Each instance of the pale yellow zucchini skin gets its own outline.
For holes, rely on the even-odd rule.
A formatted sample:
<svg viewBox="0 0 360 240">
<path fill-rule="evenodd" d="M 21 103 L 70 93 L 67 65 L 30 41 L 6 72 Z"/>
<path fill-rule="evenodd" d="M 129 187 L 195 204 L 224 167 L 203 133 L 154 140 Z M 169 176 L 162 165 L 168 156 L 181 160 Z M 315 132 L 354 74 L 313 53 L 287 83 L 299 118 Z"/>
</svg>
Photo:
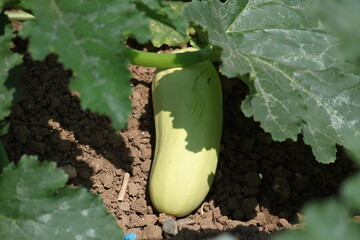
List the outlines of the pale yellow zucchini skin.
<svg viewBox="0 0 360 240">
<path fill-rule="evenodd" d="M 157 210 L 178 217 L 185 216 L 197 208 L 203 201 L 208 193 L 216 171 L 222 128 L 222 97 L 221 84 L 216 71 L 211 62 L 203 62 L 192 66 L 181 68 L 173 68 L 159 71 L 154 78 L 152 86 L 152 93 L 156 133 L 156 141 L 155 152 L 150 175 L 149 188 L 152 203 Z M 190 51 L 193 49 L 186 49 L 181 51 Z"/>
</svg>

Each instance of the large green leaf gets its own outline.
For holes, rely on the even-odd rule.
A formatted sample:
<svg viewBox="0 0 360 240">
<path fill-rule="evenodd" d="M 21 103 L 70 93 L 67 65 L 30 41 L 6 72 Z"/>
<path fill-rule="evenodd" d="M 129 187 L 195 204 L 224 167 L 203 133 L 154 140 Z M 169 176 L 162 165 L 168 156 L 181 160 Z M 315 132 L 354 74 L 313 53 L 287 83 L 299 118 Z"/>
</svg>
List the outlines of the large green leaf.
<svg viewBox="0 0 360 240">
<path fill-rule="evenodd" d="M 360 166 L 360 137 L 359 135 L 355 135 L 355 137 L 352 133 L 352 135 L 349 135 L 346 139 L 346 149 L 347 153 L 353 160 L 356 164 Z"/>
<path fill-rule="evenodd" d="M 84 188 L 64 188 L 67 178 L 66 174 L 62 171 L 56 168 L 55 163 L 46 162 L 40 163 L 35 157 L 23 156 L 17 166 L 12 163 L 6 167 L 0 177 L 0 239 L 4 240 L 41 239 L 50 239 L 54 240 L 75 239 L 89 240 L 122 239 L 123 235 L 121 230 L 117 225 L 115 220 L 107 211 L 99 196 L 90 193 Z"/>
<path fill-rule="evenodd" d="M 176 31 L 164 24 L 156 20 L 151 20 L 150 22 L 151 40 L 152 44 L 156 47 L 160 47 L 165 44 L 169 46 L 174 46 L 172 47 L 184 45 L 188 40 L 187 38 L 180 34 Z"/>
<path fill-rule="evenodd" d="M 29 0 L 25 2 L 25 7 L 32 10 L 37 20 L 28 21 L 24 23 L 21 36 L 30 38 L 29 50 L 34 59 L 44 59 L 47 54 L 54 53 L 59 54 L 59 60 L 63 63 L 64 67 L 72 70 L 73 78 L 70 83 L 70 89 L 80 91 L 81 107 L 103 114 L 107 114 L 112 120 L 113 126 L 118 130 L 125 125 L 130 108 L 130 102 L 128 98 L 130 91 L 130 75 L 127 69 L 128 61 L 122 57 L 121 52 L 126 36 L 132 36 L 142 43 L 149 40 L 148 18 L 142 13 L 137 10 L 135 4 L 130 0 L 89 1 L 55 0 L 36 0 Z"/>
<path fill-rule="evenodd" d="M 354 240 L 359 239 L 360 233 L 360 229 L 359 225 L 354 223 L 349 220 L 350 216 L 348 209 L 339 202 L 332 199 L 330 199 L 323 202 L 307 205 L 304 210 L 306 225 L 304 229 L 295 231 L 291 230 L 285 231 L 273 237 L 274 240 L 340 240 L 338 239 L 347 240 Z"/>
<path fill-rule="evenodd" d="M 0 174 L 3 171 L 4 167 L 8 165 L 9 163 L 8 155 L 7 154 L 6 150 L 2 142 L 1 137 L 0 140 Z"/>
<path fill-rule="evenodd" d="M 0 21 L 1 25 L 0 28 L 3 27 L 3 35 L 0 35 L 0 57 L 1 55 L 0 67 L 1 71 L 0 72 L 0 121 L 10 114 L 10 108 L 13 98 L 14 89 L 8 89 L 5 85 L 6 80 L 9 76 L 9 72 L 12 68 L 21 63 L 22 59 L 21 55 L 14 53 L 10 51 L 11 44 L 11 40 L 14 36 L 12 33 L 11 24 L 2 25 L 2 21 Z M 0 18 L 4 18 L 3 14 Z"/>
<path fill-rule="evenodd" d="M 174 28 L 163 22 L 159 21 L 159 19 L 154 18 L 150 21 L 151 43 L 156 47 L 160 47 L 164 44 L 171 46 L 179 46 L 183 45 L 188 41 L 188 37 L 185 35 L 185 31 L 188 27 L 188 23 L 181 17 L 181 13 L 185 5 L 185 2 L 166 2 L 166 7 L 167 5 L 170 10 L 167 11 L 173 14 L 171 14 L 174 23 L 180 24 L 179 28 Z"/>
<path fill-rule="evenodd" d="M 351 208 L 357 210 L 355 211 L 359 211 L 360 209 L 360 193 L 359 189 L 360 181 L 360 173 L 357 173 L 357 174 L 353 176 L 346 180 L 341 189 L 341 193 L 344 200 Z"/>
<path fill-rule="evenodd" d="M 253 116 L 255 120 L 260 122 L 263 129 L 271 134 L 274 140 L 282 141 L 288 138 L 296 140 L 299 133 L 304 134 L 304 141 L 311 146 L 318 161 L 326 163 L 336 160 L 336 144 L 343 145 L 348 133 L 360 133 L 360 123 L 359 119 L 360 109 L 360 78 L 350 72 L 346 72 L 335 56 L 337 45 L 337 39 L 320 28 L 321 23 L 310 11 L 311 1 L 303 0 L 281 0 L 277 1 L 263 0 L 251 0 L 247 1 L 229 0 L 223 3 L 217 0 L 208 1 L 193 1 L 185 10 L 185 15 L 189 21 L 195 22 L 207 30 L 210 43 L 222 49 L 222 59 L 221 72 L 230 77 L 234 77 L 251 72 L 255 76 L 248 84 L 256 91 L 247 97 L 241 106 L 246 116 Z"/>
<path fill-rule="evenodd" d="M 339 57 L 343 57 L 354 62 L 360 63 L 360 30 L 359 26 L 360 20 L 360 1 L 356 0 L 319 0 L 314 2 L 314 9 L 315 14 L 319 15 L 322 19 L 326 28 L 341 39 L 341 46 L 339 54 Z"/>
<path fill-rule="evenodd" d="M 0 0 L 0 9 L 8 7 L 19 6 L 21 3 L 21 1 L 19 0 Z"/>
<path fill-rule="evenodd" d="M 174 31 L 178 32 L 181 35 L 185 37 L 186 35 L 186 31 L 189 25 L 188 23 L 181 14 L 178 13 L 182 11 L 183 4 L 179 3 L 172 3 L 166 2 L 162 0 L 135 0 L 138 9 L 142 11 L 150 18 L 157 21 L 159 23 L 166 26 Z"/>
</svg>

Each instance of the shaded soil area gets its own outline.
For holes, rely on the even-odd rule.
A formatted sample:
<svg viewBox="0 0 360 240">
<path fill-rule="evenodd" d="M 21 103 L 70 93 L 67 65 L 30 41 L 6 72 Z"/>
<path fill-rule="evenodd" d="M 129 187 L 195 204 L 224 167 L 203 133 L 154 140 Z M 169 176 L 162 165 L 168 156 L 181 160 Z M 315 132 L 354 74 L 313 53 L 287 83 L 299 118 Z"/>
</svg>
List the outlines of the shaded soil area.
<svg viewBox="0 0 360 240">
<path fill-rule="evenodd" d="M 9 117 L 10 131 L 2 138 L 11 160 L 16 161 L 24 154 L 36 155 L 42 160 L 54 161 L 69 174 L 69 186 L 84 186 L 92 192 L 100 195 L 108 209 L 126 233 L 136 232 L 139 239 L 162 239 L 167 238 L 180 240 L 207 239 L 225 231 L 233 233 L 238 239 L 270 239 L 271 234 L 283 229 L 298 227 L 302 217 L 300 212 L 305 202 L 336 195 L 340 183 L 355 171 L 355 167 L 340 148 L 337 162 L 325 165 L 316 162 L 309 147 L 304 144 L 301 139 L 297 142 L 288 141 L 280 143 L 272 141 L 270 136 L 263 131 L 257 123 L 243 115 L 239 107 L 247 91 L 246 86 L 236 79 L 222 78 L 224 98 L 224 124 L 218 170 L 211 190 L 202 206 L 187 217 L 177 219 L 157 212 L 152 206 L 148 196 L 147 183 L 154 148 L 155 138 L 151 94 L 151 82 L 156 69 L 133 66 L 128 67 L 134 77 L 130 83 L 133 89 L 130 99 L 132 100 L 132 111 L 126 128 L 119 132 L 113 130 L 108 118 L 81 109 L 79 102 L 79 94 L 68 90 L 68 85 L 71 72 L 64 70 L 55 55 L 50 55 L 43 62 L 33 61 L 29 55 L 24 52 L 25 70 L 20 80 L 24 87 L 23 100 L 15 104 Z M 126 172 L 130 175 L 123 201 L 118 200 L 119 195 Z"/>
</svg>

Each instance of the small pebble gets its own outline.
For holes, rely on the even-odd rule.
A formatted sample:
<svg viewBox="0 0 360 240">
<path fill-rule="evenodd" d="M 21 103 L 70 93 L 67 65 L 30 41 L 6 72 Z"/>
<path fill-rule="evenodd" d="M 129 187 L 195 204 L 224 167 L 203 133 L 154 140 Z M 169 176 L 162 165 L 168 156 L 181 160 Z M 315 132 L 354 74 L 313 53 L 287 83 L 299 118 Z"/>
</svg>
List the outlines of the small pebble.
<svg viewBox="0 0 360 240">
<path fill-rule="evenodd" d="M 121 202 L 119 205 L 120 209 L 124 211 L 129 211 L 130 209 L 130 204 L 126 202 Z"/>
<path fill-rule="evenodd" d="M 173 219 L 166 219 L 163 223 L 162 230 L 166 233 L 170 234 L 171 235 L 176 235 L 178 233 L 177 224 L 175 220 Z"/>
</svg>

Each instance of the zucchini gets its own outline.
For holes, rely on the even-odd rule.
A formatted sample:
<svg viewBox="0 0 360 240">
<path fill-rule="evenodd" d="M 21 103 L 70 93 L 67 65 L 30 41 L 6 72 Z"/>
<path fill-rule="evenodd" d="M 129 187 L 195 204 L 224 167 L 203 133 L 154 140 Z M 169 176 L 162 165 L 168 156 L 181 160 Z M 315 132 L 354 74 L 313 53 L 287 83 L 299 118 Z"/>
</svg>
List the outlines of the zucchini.
<svg viewBox="0 0 360 240">
<path fill-rule="evenodd" d="M 155 152 L 150 173 L 149 186 L 150 197 L 153 205 L 158 211 L 177 217 L 185 216 L 197 208 L 204 200 L 210 189 L 216 170 L 218 159 L 222 127 L 222 95 L 221 84 L 216 70 L 210 61 L 205 61 L 191 66 L 163 69 L 157 72 L 152 83 L 152 94 L 156 135 L 156 141 Z M 176 52 L 193 51 L 196 49 L 188 48 Z"/>
</svg>

